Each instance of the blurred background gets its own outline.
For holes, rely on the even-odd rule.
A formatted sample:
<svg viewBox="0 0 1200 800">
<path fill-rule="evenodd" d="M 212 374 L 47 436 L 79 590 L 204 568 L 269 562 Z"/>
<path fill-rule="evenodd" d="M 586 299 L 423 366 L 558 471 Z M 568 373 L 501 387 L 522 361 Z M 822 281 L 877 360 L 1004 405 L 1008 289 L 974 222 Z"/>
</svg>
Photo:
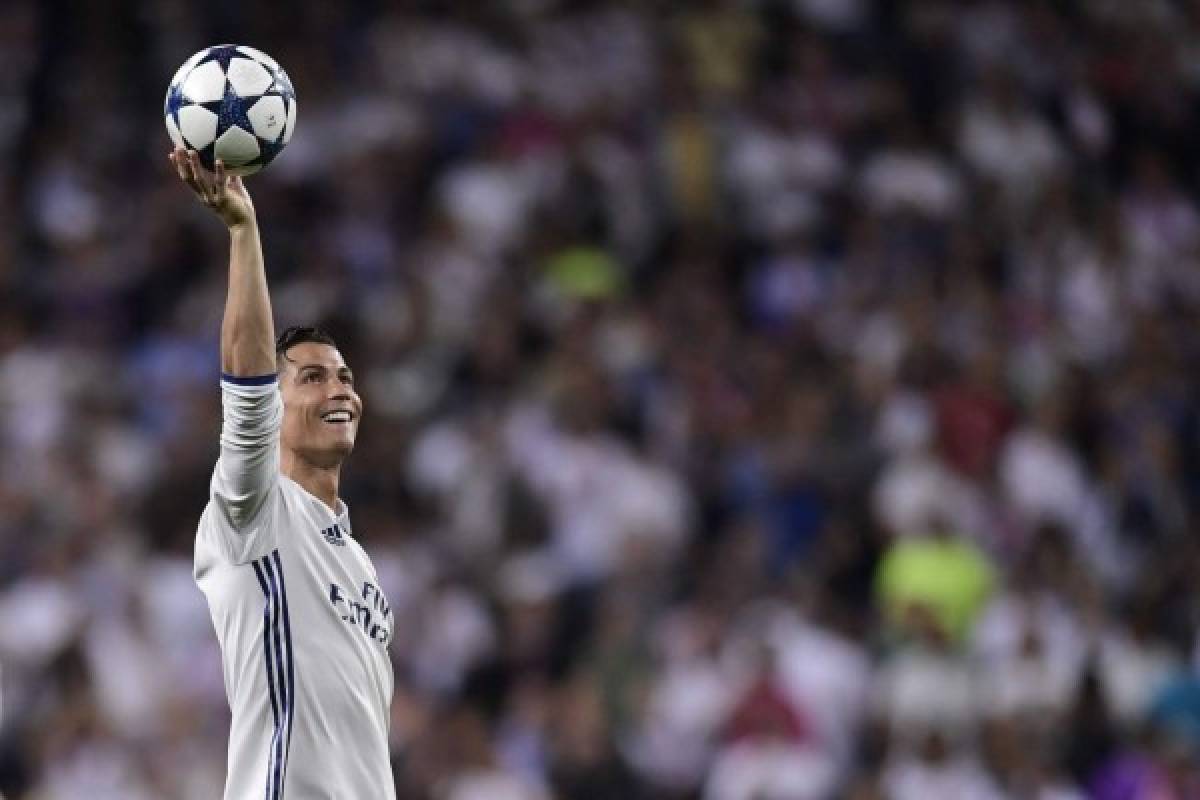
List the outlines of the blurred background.
<svg viewBox="0 0 1200 800">
<path fill-rule="evenodd" d="M 167 79 L 194 50 L 223 41 L 257 45 L 285 65 L 299 94 L 299 129 L 285 154 L 248 185 L 259 207 L 278 324 L 324 323 L 358 373 L 368 413 L 341 488 L 397 616 L 391 748 L 400 798 L 460 800 L 942 800 L 1180 800 L 1200 797 L 1200 210 L 1200 4 L 1180 1 L 563 0 L 340 2 L 4 0 L 0 9 L 0 793 L 10 800 L 212 800 L 223 786 L 228 716 L 215 634 L 191 572 L 193 536 L 217 450 L 217 343 L 227 252 L 224 231 L 170 173 L 161 108 Z"/>
</svg>

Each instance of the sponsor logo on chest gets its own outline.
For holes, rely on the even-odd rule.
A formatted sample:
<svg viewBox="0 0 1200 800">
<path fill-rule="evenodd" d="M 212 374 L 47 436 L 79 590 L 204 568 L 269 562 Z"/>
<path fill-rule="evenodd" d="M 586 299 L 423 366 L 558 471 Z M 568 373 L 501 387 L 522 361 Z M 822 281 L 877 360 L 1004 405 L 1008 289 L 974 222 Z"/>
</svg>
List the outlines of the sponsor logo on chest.
<svg viewBox="0 0 1200 800">
<path fill-rule="evenodd" d="M 391 610 L 381 590 L 371 582 L 363 582 L 360 593 L 344 588 L 336 583 L 330 583 L 329 600 L 342 622 L 357 627 L 372 640 L 386 647 L 391 638 Z"/>
</svg>

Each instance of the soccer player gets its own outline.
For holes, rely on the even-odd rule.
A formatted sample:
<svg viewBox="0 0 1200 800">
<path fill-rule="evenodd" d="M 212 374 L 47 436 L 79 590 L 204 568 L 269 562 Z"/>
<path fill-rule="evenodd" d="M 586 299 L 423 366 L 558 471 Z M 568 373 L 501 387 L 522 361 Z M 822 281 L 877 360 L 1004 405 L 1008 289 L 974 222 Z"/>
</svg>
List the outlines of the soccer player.
<svg viewBox="0 0 1200 800">
<path fill-rule="evenodd" d="M 353 448 L 362 407 L 351 372 L 331 338 L 316 328 L 289 328 L 275 342 L 270 301 L 254 206 L 242 182 L 217 163 L 215 173 L 203 169 L 196 153 L 176 149 L 169 157 L 179 176 L 228 228 L 231 242 L 228 287 L 220 340 L 223 419 L 219 455 L 196 536 L 194 576 L 206 596 L 221 648 L 225 686 L 232 714 L 224 800 L 387 800 L 395 797 L 388 747 L 389 712 L 394 678 L 387 650 L 393 631 L 393 618 L 368 555 L 353 538 L 347 507 L 338 497 L 340 467 Z"/>
</svg>

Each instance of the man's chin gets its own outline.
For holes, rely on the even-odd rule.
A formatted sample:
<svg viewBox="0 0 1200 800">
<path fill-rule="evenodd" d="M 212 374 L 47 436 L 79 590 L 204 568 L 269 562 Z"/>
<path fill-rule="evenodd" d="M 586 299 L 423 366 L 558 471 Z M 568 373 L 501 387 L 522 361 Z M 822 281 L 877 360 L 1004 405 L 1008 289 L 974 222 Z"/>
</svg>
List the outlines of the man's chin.
<svg viewBox="0 0 1200 800">
<path fill-rule="evenodd" d="M 330 442 L 323 442 L 315 446 L 306 449 L 305 455 L 310 462 L 326 468 L 339 466 L 351 453 L 354 447 L 354 438 L 340 439 Z"/>
<path fill-rule="evenodd" d="M 327 450 L 330 456 L 339 460 L 343 460 L 350 455 L 354 448 L 355 440 L 353 436 L 349 438 L 340 440 L 329 446 Z"/>
</svg>

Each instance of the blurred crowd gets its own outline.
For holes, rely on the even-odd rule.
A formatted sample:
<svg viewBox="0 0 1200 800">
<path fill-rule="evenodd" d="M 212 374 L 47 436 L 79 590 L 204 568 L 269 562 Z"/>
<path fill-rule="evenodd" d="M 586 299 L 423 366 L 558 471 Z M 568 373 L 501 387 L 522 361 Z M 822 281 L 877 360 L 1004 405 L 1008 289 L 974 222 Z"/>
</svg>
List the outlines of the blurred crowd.
<svg viewBox="0 0 1200 800">
<path fill-rule="evenodd" d="M 10 800 L 212 800 L 223 787 L 228 713 L 215 634 L 191 572 L 192 543 L 218 444 L 217 338 L 227 256 L 223 230 L 170 173 L 161 105 L 167 79 L 194 50 L 223 40 L 255 45 L 283 63 L 299 93 L 299 126 L 287 151 L 249 186 L 259 210 L 278 325 L 320 322 L 358 373 L 367 413 L 341 486 L 358 536 L 374 560 L 397 620 L 391 744 L 399 797 L 427 800 L 1152 800 L 1200 799 L 1200 148 L 1200 5 L 1180 0 L 585 0 L 266 2 L 6 0 L 0 15 L 0 793 Z"/>
</svg>

